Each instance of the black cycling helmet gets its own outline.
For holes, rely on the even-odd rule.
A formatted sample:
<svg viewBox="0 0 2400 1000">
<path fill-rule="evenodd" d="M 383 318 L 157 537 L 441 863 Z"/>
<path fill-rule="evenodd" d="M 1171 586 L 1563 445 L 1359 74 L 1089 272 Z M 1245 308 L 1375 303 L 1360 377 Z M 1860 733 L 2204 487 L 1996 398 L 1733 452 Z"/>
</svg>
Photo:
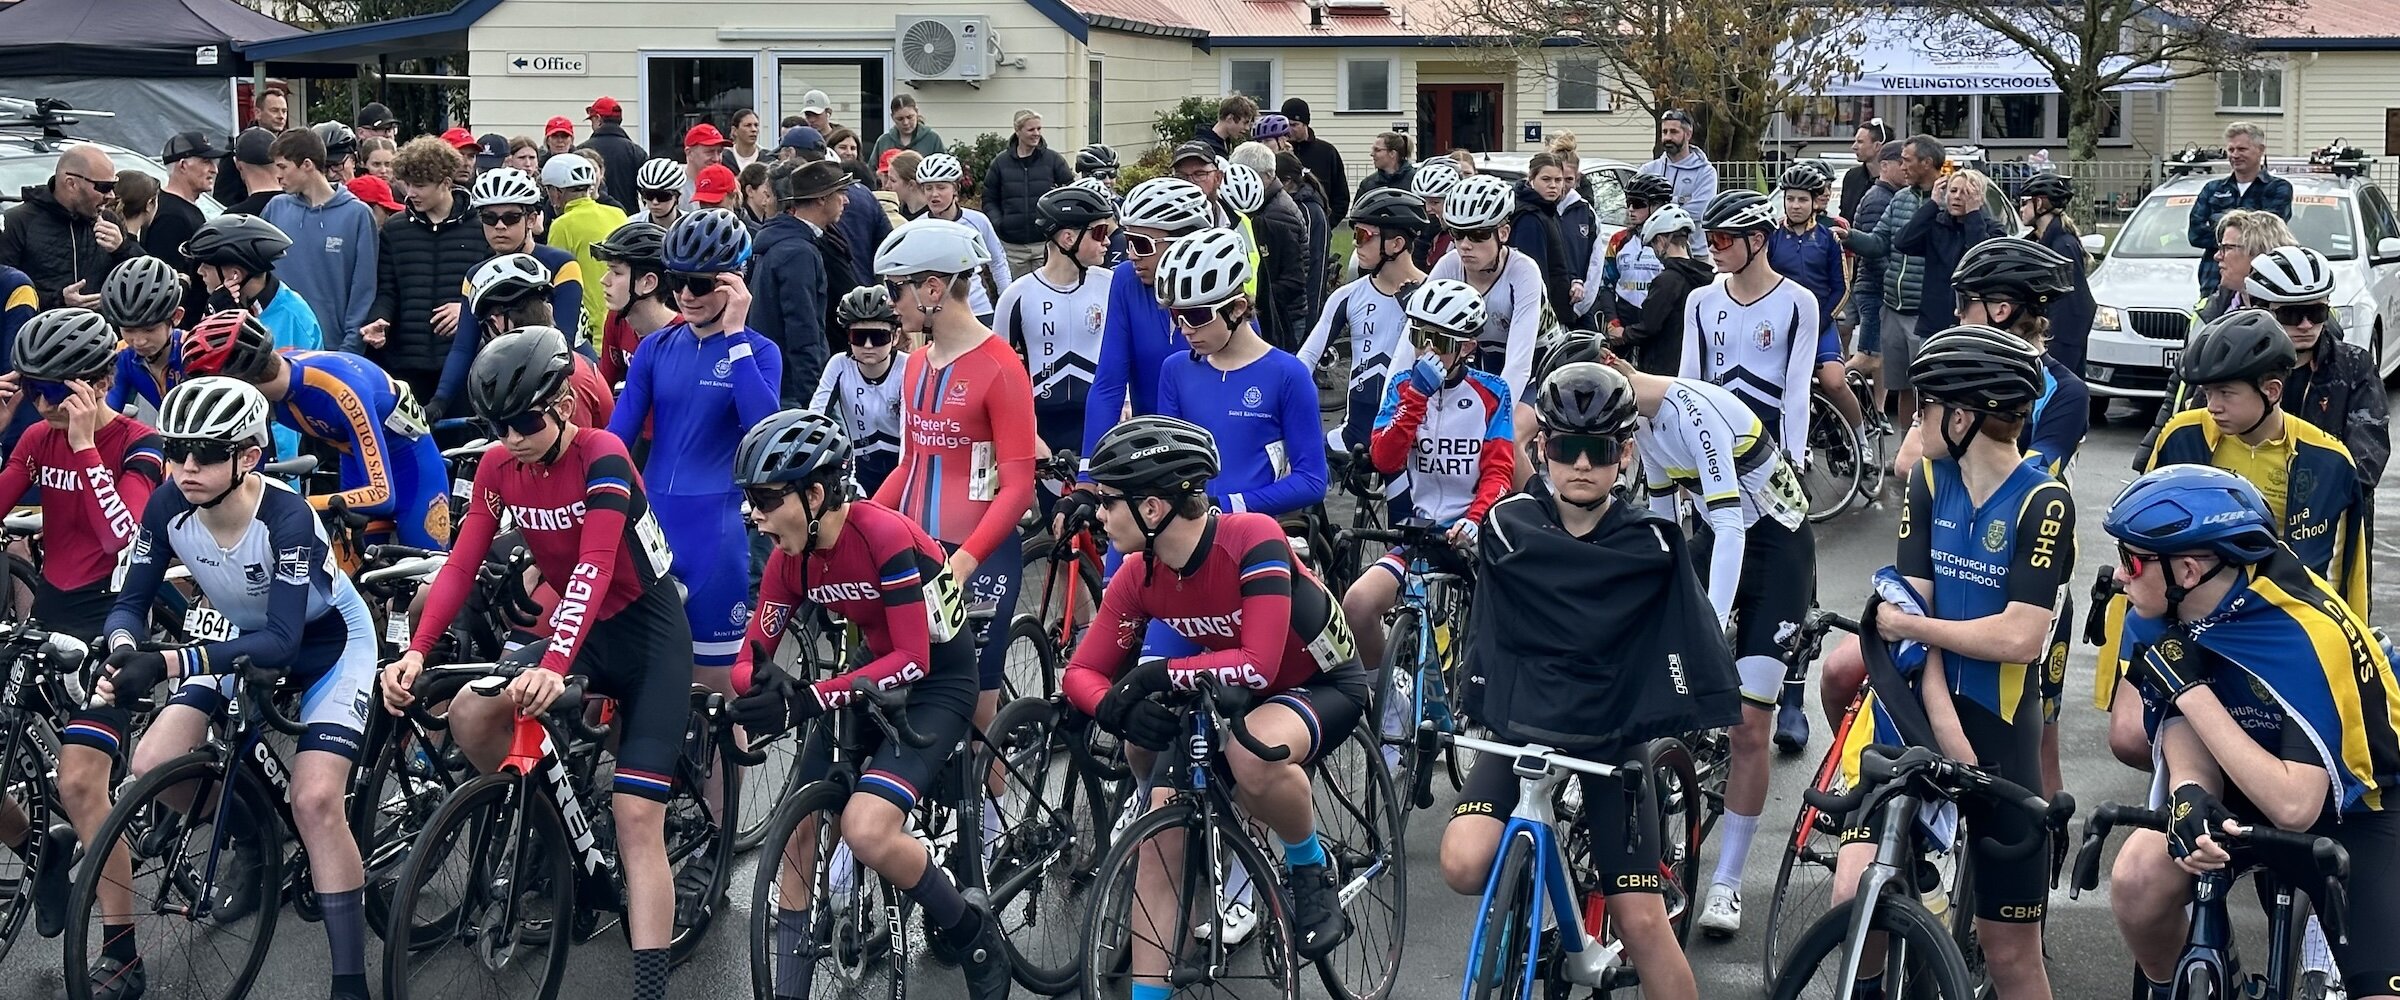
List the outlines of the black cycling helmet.
<svg viewBox="0 0 2400 1000">
<path fill-rule="evenodd" d="M 1113 148 L 1105 144 L 1095 143 L 1083 147 L 1075 156 L 1075 172 L 1079 177 L 1090 176 L 1114 177 L 1120 169 L 1119 156 Z"/>
<path fill-rule="evenodd" d="M 1663 176 L 1648 174 L 1637 174 L 1624 183 L 1625 197 L 1630 204 L 1658 205 L 1674 201 L 1673 184 Z"/>
<path fill-rule="evenodd" d="M 1955 269 L 1952 281 L 1955 292 L 2004 297 L 2041 309 L 2075 291 L 2072 261 L 2040 243 L 2019 237 L 2001 237 L 1984 240 L 1965 251 Z"/>
<path fill-rule="evenodd" d="M 645 220 L 627 222 L 614 230 L 605 238 L 592 245 L 592 253 L 599 260 L 623 262 L 637 269 L 665 270 L 663 247 L 667 231 L 657 224 Z"/>
<path fill-rule="evenodd" d="M 679 273 L 706 274 L 734 272 L 742 269 L 752 254 L 751 234 L 737 216 L 725 209 L 703 209 L 680 217 L 666 234 L 661 250 L 666 271 Z"/>
<path fill-rule="evenodd" d="M 1423 198 L 1412 192 L 1396 187 L 1381 187 L 1361 196 L 1353 203 L 1346 221 L 1351 224 L 1375 226 L 1384 231 L 1400 231 L 1414 234 L 1428 231 L 1434 228 Z"/>
<path fill-rule="evenodd" d="M 899 317 L 888 290 L 880 284 L 858 286 L 844 295 L 836 305 L 835 318 L 838 325 L 845 328 L 864 322 L 883 322 L 898 327 Z"/>
<path fill-rule="evenodd" d="M 162 258 L 144 255 L 126 260 L 111 271 L 101 290 L 101 313 L 120 327 L 147 327 L 169 322 L 184 299 L 184 277 Z"/>
<path fill-rule="evenodd" d="M 1039 197 L 1036 204 L 1038 230 L 1047 238 L 1063 230 L 1080 230 L 1117 215 L 1113 199 L 1087 188 L 1065 185 L 1050 190 Z"/>
<path fill-rule="evenodd" d="M 496 425 L 542 409 L 566 388 L 572 368 L 572 353 L 564 336 L 553 327 L 524 327 L 491 339 L 476 355 L 469 373 L 469 398 L 479 417 Z"/>
<path fill-rule="evenodd" d="M 2013 334 L 1983 325 L 1958 325 L 1936 333 L 1926 339 L 1909 365 L 1910 379 L 1920 394 L 1949 406 L 1995 415 L 2010 416 L 2025 414 L 2042 393 L 2041 356 L 2030 344 Z"/>
<path fill-rule="evenodd" d="M 1605 349 L 1599 335 L 1588 331 L 1570 331 L 1561 338 L 1543 359 L 1536 373 L 1534 383 L 1537 387 L 1547 382 L 1550 375 L 1567 364 L 1601 362 Z"/>
<path fill-rule="evenodd" d="M 2240 382 L 2256 383 L 2268 376 L 2282 376 L 2298 365 L 2297 350 L 2290 337 L 2273 315 L 2264 309 L 2250 308 L 2232 311 L 2204 325 L 2190 337 L 2179 361 L 2178 373 L 2186 387 L 2198 387 L 2217 383 Z"/>
<path fill-rule="evenodd" d="M 780 411 L 761 419 L 741 439 L 734 458 L 733 481 L 743 488 L 791 484 L 803 490 L 811 483 L 824 481 L 830 489 L 845 481 L 854 450 L 840 421 L 819 412 L 794 408 Z"/>
<path fill-rule="evenodd" d="M 1782 213 L 1775 201 L 1760 192 L 1742 189 L 1722 193 L 1710 202 L 1701 219 L 1701 228 L 1708 232 L 1772 233 Z"/>
<path fill-rule="evenodd" d="M 1778 190 L 1798 190 L 1807 192 L 1813 196 L 1825 194 L 1830 188 L 1830 181 L 1818 167 L 1806 162 L 1790 166 L 1781 174 L 1778 183 Z"/>
<path fill-rule="evenodd" d="M 1222 469 L 1213 435 L 1200 426 L 1174 417 L 1149 415 L 1136 417 L 1118 424 L 1099 437 L 1088 463 L 1092 480 L 1135 496 L 1154 496 L 1175 499 L 1199 493 Z"/>
<path fill-rule="evenodd" d="M 338 121 L 327 121 L 312 127 L 312 131 L 325 146 L 329 163 L 349 158 L 355 154 L 359 141 L 351 127 Z"/>
<path fill-rule="evenodd" d="M 2076 197 L 2072 178 L 2050 172 L 2035 173 L 2020 185 L 2018 193 L 2020 198 L 2042 197 L 2050 200 L 2054 209 L 2063 208 Z"/>
<path fill-rule="evenodd" d="M 47 381 L 97 378 L 114 367 L 120 341 L 116 328 L 98 312 L 82 308 L 64 307 L 38 313 L 23 326 L 14 343 L 14 361 L 17 372 L 26 378 Z"/>
<path fill-rule="evenodd" d="M 1638 417 L 1634 391 L 1628 379 L 1614 369 L 1592 361 L 1559 365 L 1544 379 L 1537 392 L 1536 406 L 1540 427 L 1546 432 L 1621 437 L 1633 435 Z"/>
<path fill-rule="evenodd" d="M 253 276 L 272 272 L 274 263 L 289 250 L 293 242 L 282 230 L 258 216 L 233 213 L 227 213 L 205 223 L 179 249 L 195 263 L 240 267 Z"/>
</svg>

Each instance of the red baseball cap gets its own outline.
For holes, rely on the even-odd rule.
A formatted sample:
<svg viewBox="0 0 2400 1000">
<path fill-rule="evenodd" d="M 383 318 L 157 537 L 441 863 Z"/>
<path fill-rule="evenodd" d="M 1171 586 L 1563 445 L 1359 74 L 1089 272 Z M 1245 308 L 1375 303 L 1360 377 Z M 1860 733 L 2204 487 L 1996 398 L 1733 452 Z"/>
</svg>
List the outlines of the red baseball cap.
<svg viewBox="0 0 2400 1000">
<path fill-rule="evenodd" d="M 737 189 L 737 177 L 730 169 L 720 164 L 710 164 L 702 169 L 696 177 L 694 200 L 700 204 L 716 205 L 721 203 Z"/>
<path fill-rule="evenodd" d="M 701 146 L 724 146 L 730 144 L 715 126 L 707 123 L 702 123 L 694 126 L 685 134 L 682 145 L 686 147 Z"/>
<path fill-rule="evenodd" d="M 458 150 L 469 152 L 481 152 L 481 144 L 475 136 L 463 127 L 454 127 L 444 132 L 441 138 L 447 144 Z"/>
<path fill-rule="evenodd" d="M 623 113 L 621 105 L 616 99 L 606 96 L 601 96 L 586 107 L 587 115 L 592 116 L 612 118 L 621 118 Z"/>
<path fill-rule="evenodd" d="M 361 201 L 388 211 L 403 211 L 404 207 L 395 197 L 389 184 L 381 177 L 370 174 L 357 177 L 347 182 L 347 189 Z"/>
<path fill-rule="evenodd" d="M 877 166 L 877 171 L 889 171 L 892 163 L 895 157 L 906 150 L 896 148 L 886 150 L 879 155 Z"/>
<path fill-rule="evenodd" d="M 574 126 L 571 120 L 564 116 L 553 116 L 548 120 L 544 134 L 549 135 L 563 133 L 571 135 L 574 133 Z"/>
</svg>

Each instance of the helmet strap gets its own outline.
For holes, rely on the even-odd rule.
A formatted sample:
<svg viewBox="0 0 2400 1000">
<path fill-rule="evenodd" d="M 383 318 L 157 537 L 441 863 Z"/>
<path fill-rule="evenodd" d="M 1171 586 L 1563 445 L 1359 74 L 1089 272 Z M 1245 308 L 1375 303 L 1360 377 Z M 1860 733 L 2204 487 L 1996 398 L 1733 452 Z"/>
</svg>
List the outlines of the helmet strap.
<svg viewBox="0 0 2400 1000">
<path fill-rule="evenodd" d="M 2264 390 L 2263 379 L 2253 377 L 2249 382 L 2261 397 L 2263 406 L 2260 416 L 2248 427 L 2236 433 L 2237 437 L 2246 437 L 2260 427 L 2279 410 L 2279 403 L 2268 398 Z"/>
<path fill-rule="evenodd" d="M 1157 539 L 1177 516 L 1173 509 L 1176 499 L 1160 495 L 1148 495 L 1127 498 L 1128 510 L 1144 540 L 1145 561 L 1144 586 L 1151 582 L 1161 560 L 1156 545 Z M 1154 525 L 1144 518 L 1141 511 L 1141 502 L 1154 496 L 1170 504 L 1170 511 Z"/>
<path fill-rule="evenodd" d="M 196 505 L 200 509 L 215 509 L 243 487 L 250 478 L 250 474 L 237 471 L 230 478 L 228 486 L 213 497 Z M 238 452 L 230 461 L 238 465 L 239 459 Z M 264 452 L 262 448 L 262 463 L 264 459 Z M 254 440 L 251 446 L 258 446 Z"/>
<path fill-rule="evenodd" d="M 1954 461 L 1962 460 L 1990 415 L 1979 411 L 1974 412 L 1963 439 L 1952 437 L 1949 426 L 1948 413 L 1949 407 L 1945 406 L 1945 416 L 1939 431 L 1949 458 Z"/>
<path fill-rule="evenodd" d="M 2167 561 L 2175 557 L 2161 554 L 2160 569 L 2166 574 L 2165 591 L 2167 605 L 2165 618 L 2171 623 L 2183 621 L 2178 610 L 2180 603 L 2195 589 L 2206 584 L 2231 565 L 2220 556 L 2215 565 L 2189 587 L 2178 584 Z"/>
</svg>

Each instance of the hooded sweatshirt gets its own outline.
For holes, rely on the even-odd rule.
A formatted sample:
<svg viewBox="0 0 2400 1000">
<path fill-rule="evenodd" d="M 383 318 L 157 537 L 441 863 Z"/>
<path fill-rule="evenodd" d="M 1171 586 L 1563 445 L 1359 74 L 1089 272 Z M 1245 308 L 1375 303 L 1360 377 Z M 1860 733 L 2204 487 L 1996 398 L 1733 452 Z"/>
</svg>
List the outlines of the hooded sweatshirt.
<svg viewBox="0 0 2400 1000">
<path fill-rule="evenodd" d="M 1543 199 L 1529 183 L 1520 182 L 1516 191 L 1517 201 L 1511 220 L 1509 244 L 1534 261 L 1541 269 L 1546 297 L 1554 316 L 1572 326 L 1581 318 L 1571 291 L 1574 282 L 1583 277 L 1597 234 L 1597 222 L 1591 207 L 1570 188 L 1556 201 Z"/>
<path fill-rule="evenodd" d="M 336 185 L 329 200 L 313 206 L 298 195 L 282 194 L 268 203 L 262 217 L 292 239 L 292 249 L 275 264 L 276 275 L 310 304 L 325 342 L 347 348 L 355 343 L 372 310 L 376 293 L 379 234 L 371 208 L 345 188 Z"/>
<path fill-rule="evenodd" d="M 1671 161 L 1662 156 L 1645 163 L 1639 172 L 1666 178 L 1673 186 L 1675 203 L 1686 209 L 1695 220 L 1702 218 L 1708 205 L 1718 194 L 1719 182 L 1717 169 L 1697 147 L 1687 147 L 1684 156 Z M 1691 239 L 1694 255 L 1705 255 L 1705 232 L 1695 226 Z"/>
</svg>

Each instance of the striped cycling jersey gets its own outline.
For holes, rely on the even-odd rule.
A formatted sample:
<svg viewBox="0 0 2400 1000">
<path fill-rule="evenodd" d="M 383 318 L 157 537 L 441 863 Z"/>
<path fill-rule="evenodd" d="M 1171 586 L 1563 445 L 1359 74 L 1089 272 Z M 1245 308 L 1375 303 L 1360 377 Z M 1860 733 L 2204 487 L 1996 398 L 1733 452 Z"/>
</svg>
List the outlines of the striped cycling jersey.
<svg viewBox="0 0 2400 1000">
<path fill-rule="evenodd" d="M 909 355 L 901 379 L 903 425 L 900 466 L 877 491 L 875 501 L 917 521 L 936 539 L 959 546 L 980 562 L 1002 544 L 1015 544 L 1018 521 L 1033 503 L 1033 464 L 1036 435 L 1030 386 L 1023 364 L 1000 338 L 989 335 L 946 364 L 935 366 L 932 346 Z"/>
<path fill-rule="evenodd" d="M 1818 304 L 1813 293 L 1793 280 L 1783 279 L 1755 301 L 1744 303 L 1734 298 L 1727 280 L 1721 280 L 1693 292 L 1686 301 L 1684 351 L 1678 375 L 1710 382 L 1731 389 L 1760 419 L 1798 464 L 1804 467 L 1810 388 L 1813 384 L 1818 333 Z"/>
<path fill-rule="evenodd" d="M 1403 376 L 1392 379 L 1375 422 L 1370 454 L 1377 471 L 1391 478 L 1399 492 L 1393 497 L 1395 511 L 1446 525 L 1461 519 L 1480 522 L 1485 512 L 1507 491 L 1515 465 L 1512 408 L 1506 384 L 1496 375 L 1470 367 L 1457 384 L 1441 387 L 1428 396 Z"/>
</svg>

